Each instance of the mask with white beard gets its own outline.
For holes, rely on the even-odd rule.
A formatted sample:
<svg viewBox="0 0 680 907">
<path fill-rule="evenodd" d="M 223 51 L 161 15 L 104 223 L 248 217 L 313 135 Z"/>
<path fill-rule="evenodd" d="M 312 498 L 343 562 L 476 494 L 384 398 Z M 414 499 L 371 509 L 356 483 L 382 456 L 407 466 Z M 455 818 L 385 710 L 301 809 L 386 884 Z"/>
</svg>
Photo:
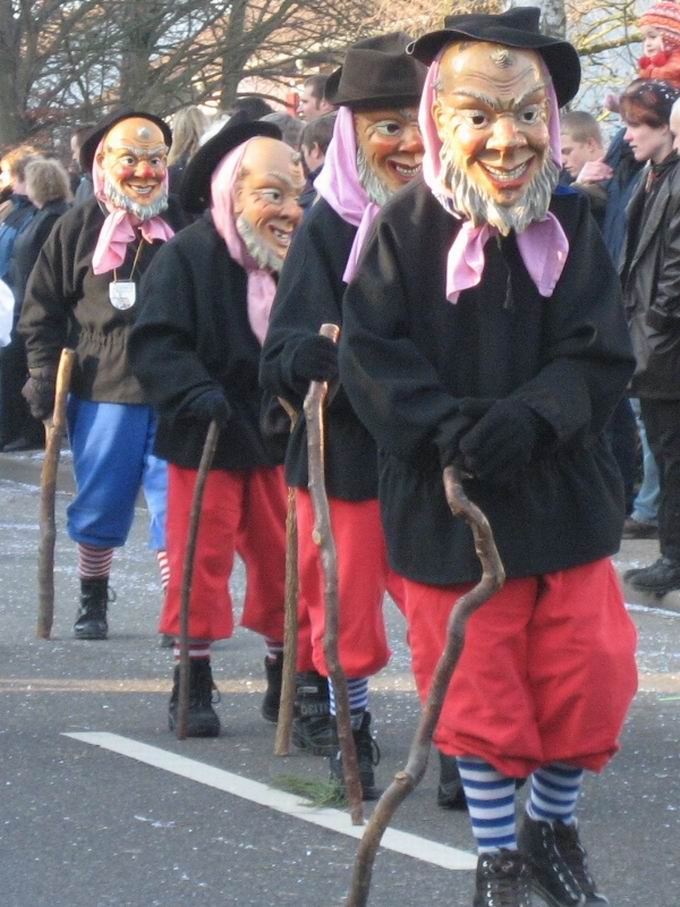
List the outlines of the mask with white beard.
<svg viewBox="0 0 680 907">
<path fill-rule="evenodd" d="M 470 179 L 467 173 L 457 162 L 456 148 L 448 141 L 444 140 L 440 152 L 440 159 L 442 166 L 441 181 L 446 190 L 441 199 L 449 210 L 471 221 L 474 226 L 486 224 L 496 228 L 501 235 L 508 235 L 513 229 L 520 234 L 530 223 L 544 219 L 548 211 L 553 191 L 559 180 L 559 170 L 548 154 L 520 200 L 511 206 L 500 206 L 481 188 Z"/>
<path fill-rule="evenodd" d="M 278 274 L 283 266 L 284 259 L 277 254 L 261 237 L 257 231 L 242 214 L 236 221 L 236 228 L 248 251 L 259 268 Z"/>
<path fill-rule="evenodd" d="M 394 192 L 387 187 L 378 177 L 370 166 L 364 154 L 363 150 L 359 147 L 356 154 L 357 169 L 360 183 L 366 192 L 370 201 L 381 207 L 391 198 Z"/>
<path fill-rule="evenodd" d="M 143 222 L 159 215 L 168 208 L 168 195 L 167 190 L 163 190 L 156 200 L 148 204 L 144 204 L 135 201 L 119 189 L 115 183 L 107 176 L 104 182 L 104 191 L 107 199 L 115 208 L 127 211 L 137 217 Z"/>
</svg>

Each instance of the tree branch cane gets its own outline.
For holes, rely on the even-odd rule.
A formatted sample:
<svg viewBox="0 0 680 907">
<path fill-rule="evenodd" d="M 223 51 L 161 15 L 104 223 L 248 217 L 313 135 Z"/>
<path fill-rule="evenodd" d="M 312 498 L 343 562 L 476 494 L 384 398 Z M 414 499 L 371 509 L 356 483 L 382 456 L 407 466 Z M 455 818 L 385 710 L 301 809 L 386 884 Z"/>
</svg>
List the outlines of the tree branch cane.
<svg viewBox="0 0 680 907">
<path fill-rule="evenodd" d="M 286 527 L 285 589 L 284 604 L 284 646 L 282 684 L 274 750 L 275 756 L 287 756 L 290 752 L 291 736 L 294 713 L 294 707 L 296 672 L 298 623 L 297 618 L 298 594 L 298 542 L 295 487 L 288 487 Z M 285 400 L 279 397 L 279 402 L 290 418 L 290 433 L 295 429 L 299 413 Z"/>
<path fill-rule="evenodd" d="M 303 406 L 307 424 L 309 473 L 308 482 L 315 517 L 313 540 L 319 548 L 323 572 L 325 613 L 324 652 L 327 667 L 333 686 L 336 704 L 336 718 L 345 784 L 353 825 L 363 825 L 362 794 L 355 743 L 352 733 L 349 701 L 346 678 L 339 659 L 338 652 L 339 602 L 336 550 L 332 533 L 328 500 L 325 487 L 324 466 L 324 404 L 328 389 L 327 382 L 312 381 Z M 319 334 L 337 342 L 339 334 L 339 326 L 331 324 L 322 324 Z"/>
<path fill-rule="evenodd" d="M 505 580 L 505 572 L 496 547 L 491 528 L 484 514 L 467 497 L 462 488 L 460 475 L 455 467 L 449 465 L 444 471 L 443 477 L 447 502 L 454 516 L 463 516 L 471 527 L 474 536 L 476 553 L 482 565 L 483 573 L 480 582 L 457 601 L 449 617 L 445 648 L 436 666 L 430 691 L 422 712 L 418 727 L 409 752 L 406 767 L 395 775 L 394 780 L 381 797 L 366 828 L 357 852 L 350 891 L 345 907 L 366 907 L 368 900 L 374 859 L 383 834 L 397 808 L 420 781 L 425 773 L 433 734 L 439 718 L 448 687 L 464 646 L 466 626 L 470 617 L 501 588 Z"/>
<path fill-rule="evenodd" d="M 178 706 L 176 729 L 176 738 L 182 740 L 187 737 L 187 722 L 189 699 L 189 682 L 190 670 L 189 647 L 189 613 L 195 555 L 200 521 L 203 493 L 218 441 L 220 429 L 216 421 L 212 420 L 209 425 L 196 478 L 190 515 L 182 580 L 180 614 L 180 660 Z"/>
<path fill-rule="evenodd" d="M 53 622 L 54 610 L 54 558 L 56 535 L 55 504 L 57 473 L 62 440 L 66 429 L 66 413 L 67 399 L 76 352 L 65 347 L 61 353 L 57 371 L 54 408 L 52 417 L 44 422 L 46 437 L 46 446 L 41 473 L 40 519 L 40 537 L 38 557 L 38 589 L 39 597 L 36 636 L 49 640 Z"/>
</svg>

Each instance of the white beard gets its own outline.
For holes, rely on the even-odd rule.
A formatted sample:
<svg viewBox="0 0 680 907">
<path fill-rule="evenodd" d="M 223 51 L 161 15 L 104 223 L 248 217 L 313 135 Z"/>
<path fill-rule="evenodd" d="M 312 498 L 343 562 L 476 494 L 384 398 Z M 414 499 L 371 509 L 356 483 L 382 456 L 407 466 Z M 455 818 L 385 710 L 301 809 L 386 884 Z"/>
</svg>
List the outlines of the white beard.
<svg viewBox="0 0 680 907">
<path fill-rule="evenodd" d="M 147 204 L 140 203 L 133 200 L 118 188 L 115 183 L 107 177 L 105 180 L 104 189 L 106 197 L 116 208 L 127 211 L 139 218 L 143 222 L 157 216 L 167 209 L 168 205 L 168 197 L 167 192 L 164 188 L 159 197 L 154 201 Z"/>
<path fill-rule="evenodd" d="M 378 177 L 370 166 L 361 148 L 357 148 L 357 158 L 356 156 L 358 174 L 360 182 L 365 191 L 372 202 L 381 207 L 394 195 L 394 192 L 385 185 Z"/>
<path fill-rule="evenodd" d="M 278 274 L 283 266 L 284 258 L 278 255 L 274 249 L 262 239 L 260 235 L 242 215 L 237 218 L 236 224 L 237 230 L 247 249 L 259 268 Z"/>
<path fill-rule="evenodd" d="M 508 235 L 513 228 L 518 235 L 532 222 L 541 220 L 546 216 L 553 191 L 559 180 L 559 170 L 548 154 L 540 168 L 529 184 L 521 200 L 515 204 L 507 207 L 498 204 L 481 188 L 470 180 L 466 171 L 459 166 L 455 159 L 455 152 L 448 143 L 443 143 L 440 153 L 442 168 L 441 181 L 450 194 L 445 197 L 446 207 L 451 207 L 454 212 L 471 221 L 475 227 L 486 223 L 496 228 L 501 235 Z"/>
</svg>

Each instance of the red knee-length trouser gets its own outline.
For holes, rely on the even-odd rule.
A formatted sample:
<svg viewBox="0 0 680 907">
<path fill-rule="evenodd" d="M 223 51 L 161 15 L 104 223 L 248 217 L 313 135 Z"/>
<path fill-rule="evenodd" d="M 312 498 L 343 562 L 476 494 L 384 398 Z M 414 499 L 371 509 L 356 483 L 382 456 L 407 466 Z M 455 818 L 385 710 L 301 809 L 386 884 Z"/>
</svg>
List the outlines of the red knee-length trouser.
<svg viewBox="0 0 680 907">
<path fill-rule="evenodd" d="M 285 573 L 285 524 L 287 492 L 282 467 L 237 471 L 211 470 L 206 481 L 195 557 L 189 620 L 189 636 L 196 639 L 214 640 L 231 637 L 234 627 L 231 598 L 228 584 L 236 551 L 244 562 L 246 574 L 246 592 L 241 621 L 241 625 L 274 640 L 283 640 Z M 188 526 L 197 471 L 169 465 L 168 481 L 167 549 L 170 568 L 170 579 L 159 628 L 162 633 L 178 636 L 182 578 Z"/>
<path fill-rule="evenodd" d="M 637 684 L 635 657 L 636 630 L 626 612 L 618 579 L 608 559 L 537 577 L 511 580 L 469 619 L 463 652 L 453 677 L 434 736 L 435 746 L 449 755 L 473 755 L 483 758 L 507 776 L 525 776 L 541 765 L 562 761 L 591 770 L 600 770 L 618 749 L 618 738 Z M 448 618 L 454 603 L 471 585 L 440 587 L 404 580 L 406 610 L 415 678 L 421 701 L 426 698 L 438 657 L 443 649 Z"/>
<path fill-rule="evenodd" d="M 339 613 L 339 658 L 346 675 L 351 678 L 366 677 L 375 673 L 386 665 L 391 654 L 387 643 L 382 608 L 386 589 L 403 610 L 402 579 L 389 569 L 379 509 L 377 500 L 353 502 L 329 497 L 331 525 L 336 549 L 338 577 Z M 328 675 L 323 649 L 325 622 L 322 566 L 318 548 L 312 538 L 314 519 L 311 497 L 306 490 L 296 489 L 296 505 L 298 528 L 299 605 L 298 671 L 316 670 L 323 675 Z"/>
</svg>

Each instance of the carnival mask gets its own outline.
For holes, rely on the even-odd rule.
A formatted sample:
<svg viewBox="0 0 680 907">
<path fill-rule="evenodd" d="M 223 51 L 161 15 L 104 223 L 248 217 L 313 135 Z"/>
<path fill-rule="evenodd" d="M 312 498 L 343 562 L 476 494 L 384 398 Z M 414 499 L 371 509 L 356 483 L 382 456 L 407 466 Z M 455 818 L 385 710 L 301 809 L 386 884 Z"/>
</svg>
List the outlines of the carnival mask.
<svg viewBox="0 0 680 907">
<path fill-rule="evenodd" d="M 167 208 L 167 155 L 168 151 L 162 131 L 154 122 L 145 119 L 132 117 L 118 122 L 107 134 L 96 157 L 104 175 L 104 190 L 107 200 L 116 207 L 130 212 L 145 221 L 159 214 Z"/>
<path fill-rule="evenodd" d="M 354 122 L 357 146 L 357 163 L 360 180 L 370 199 L 377 204 L 383 205 L 390 196 L 420 173 L 423 156 L 423 144 L 417 120 L 417 108 L 354 111 Z"/>
<path fill-rule="evenodd" d="M 297 201 L 305 183 L 299 155 L 283 142 L 275 139 L 262 137 L 251 141 L 244 155 L 239 175 L 234 192 L 234 211 L 237 229 L 247 248 L 259 267 L 279 272 L 291 243 L 292 235 L 302 216 L 302 211 Z"/>
<path fill-rule="evenodd" d="M 476 224 L 489 223 L 505 235 L 512 229 L 521 232 L 531 222 L 545 217 L 559 174 L 557 166 L 550 157 L 548 78 L 536 52 L 483 42 L 455 43 L 445 51 L 440 62 L 440 74 L 432 114 L 441 143 L 442 182 L 455 210 Z"/>
</svg>

